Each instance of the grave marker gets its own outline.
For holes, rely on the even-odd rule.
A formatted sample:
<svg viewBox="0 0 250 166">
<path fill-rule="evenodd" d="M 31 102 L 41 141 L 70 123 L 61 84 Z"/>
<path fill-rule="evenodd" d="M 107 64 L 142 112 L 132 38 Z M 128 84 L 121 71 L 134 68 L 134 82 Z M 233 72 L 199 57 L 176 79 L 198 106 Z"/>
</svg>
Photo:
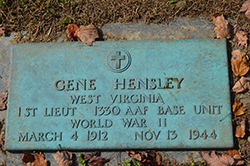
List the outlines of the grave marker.
<svg viewBox="0 0 250 166">
<path fill-rule="evenodd" d="M 233 147 L 233 143 L 227 57 L 226 40 L 175 40 L 173 41 L 114 41 L 96 42 L 90 47 L 80 42 L 62 43 L 14 44 L 12 49 L 11 72 L 8 106 L 6 136 L 6 150 L 48 150 L 69 149 L 73 150 L 92 149 L 184 149 L 207 148 L 228 148 Z"/>
</svg>

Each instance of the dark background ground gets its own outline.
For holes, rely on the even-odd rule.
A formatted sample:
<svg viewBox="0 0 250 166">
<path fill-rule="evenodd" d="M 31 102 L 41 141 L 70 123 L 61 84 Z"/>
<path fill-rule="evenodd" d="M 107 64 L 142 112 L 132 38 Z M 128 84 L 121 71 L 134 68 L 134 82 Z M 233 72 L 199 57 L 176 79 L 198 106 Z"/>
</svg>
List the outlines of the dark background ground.
<svg viewBox="0 0 250 166">
<path fill-rule="evenodd" d="M 18 32 L 14 38 L 13 42 L 19 43 L 24 42 L 52 42 L 57 40 L 63 33 L 64 36 L 66 28 L 69 23 L 75 23 L 78 25 L 87 25 L 92 22 L 99 28 L 108 23 L 114 23 L 118 22 L 127 23 L 142 21 L 148 24 L 153 23 L 158 23 L 165 24 L 179 17 L 189 17 L 196 18 L 200 17 L 210 19 L 211 13 L 223 13 L 226 18 L 230 18 L 233 22 L 241 27 L 243 31 L 250 33 L 250 22 L 244 14 L 245 13 L 239 13 L 240 8 L 245 1 L 243 0 L 174 0 L 105 0 L 88 0 L 82 1 L 78 0 L 74 1 L 64 0 L 0 0 L 0 22 L 6 29 L 8 35 L 12 32 Z M 250 95 L 249 92 L 237 95 L 232 94 L 232 103 L 236 98 L 240 98 L 247 110 L 246 114 L 248 119 L 245 137 L 241 139 L 235 138 L 235 148 L 241 152 L 245 160 L 250 162 L 250 143 L 248 139 L 249 135 L 250 113 L 248 110 L 250 109 Z M 229 42 L 230 51 L 235 48 L 234 40 L 232 38 Z M 233 78 L 231 81 L 231 85 L 233 85 L 237 78 Z M 249 51 L 248 47 L 245 51 Z M 232 78 L 233 73 L 230 73 Z"/>
<path fill-rule="evenodd" d="M 83 0 L 33 0 L 0 0 L 0 24 L 3 24 L 9 32 L 13 31 L 18 32 L 27 31 L 25 37 L 21 35 L 17 37 L 15 42 L 45 42 L 54 41 L 61 33 L 65 33 L 66 26 L 70 23 L 75 23 L 78 25 L 87 25 L 92 22 L 100 28 L 105 24 L 119 22 L 126 23 L 142 21 L 146 23 L 160 23 L 165 24 L 174 19 L 180 17 L 190 17 L 195 18 L 199 17 L 210 18 L 211 13 L 222 13 L 227 17 L 233 20 L 235 24 L 241 26 L 244 31 L 249 32 L 250 28 L 249 21 L 243 13 L 239 13 L 239 10 L 244 1 L 242 0 L 160 0 Z"/>
</svg>

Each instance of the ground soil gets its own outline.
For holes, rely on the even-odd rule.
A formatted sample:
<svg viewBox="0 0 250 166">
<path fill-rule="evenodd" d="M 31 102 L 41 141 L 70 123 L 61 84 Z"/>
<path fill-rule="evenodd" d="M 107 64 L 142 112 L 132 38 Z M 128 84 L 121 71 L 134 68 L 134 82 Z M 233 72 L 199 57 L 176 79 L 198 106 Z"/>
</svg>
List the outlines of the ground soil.
<svg viewBox="0 0 250 166">
<path fill-rule="evenodd" d="M 239 12 L 240 8 L 245 0 L 161 0 L 83 0 L 77 0 L 73 1 L 67 0 L 0 0 L 0 22 L 6 29 L 8 35 L 12 32 L 18 32 L 13 41 L 14 43 L 30 42 L 49 42 L 56 41 L 63 33 L 64 37 L 66 28 L 69 23 L 75 23 L 78 25 L 87 25 L 93 23 L 100 28 L 105 24 L 118 22 L 127 23 L 142 21 L 148 24 L 153 23 L 158 23 L 165 24 L 179 17 L 190 17 L 194 18 L 201 17 L 209 19 L 212 13 L 222 13 L 231 20 L 233 24 L 241 27 L 243 31 L 250 33 L 250 21 L 244 14 Z M 235 148 L 241 152 L 245 161 L 250 163 L 250 134 L 249 130 L 250 122 L 250 96 L 250 92 L 244 92 L 246 93 L 236 95 L 232 93 L 232 103 L 239 98 L 247 109 L 246 115 L 247 119 L 246 134 L 243 138 L 235 138 Z M 235 49 L 235 43 L 234 39 L 229 39 L 229 51 Z M 238 78 L 237 78 L 230 72 L 231 78 L 231 88 Z M 238 123 L 238 117 L 233 117 L 236 123 Z M 244 50 L 249 54 L 249 48 Z"/>
<path fill-rule="evenodd" d="M 87 25 L 92 22 L 100 28 L 105 24 L 119 22 L 126 23 L 142 21 L 146 23 L 160 23 L 165 24 L 179 17 L 199 17 L 210 18 L 211 13 L 223 13 L 228 18 L 234 20 L 234 24 L 238 24 L 245 32 L 250 32 L 250 28 L 249 21 L 243 13 L 239 13 L 239 10 L 244 1 L 240 0 L 222 0 L 218 1 L 214 0 L 97 0 L 77 0 L 73 1 L 65 0 L 0 0 L 0 24 L 3 24 L 9 32 L 15 31 L 16 32 L 27 32 L 25 36 L 22 34 L 16 38 L 15 42 L 46 42 L 55 41 L 61 33 L 65 33 L 66 26 L 70 23 L 75 23 L 78 25 Z"/>
</svg>

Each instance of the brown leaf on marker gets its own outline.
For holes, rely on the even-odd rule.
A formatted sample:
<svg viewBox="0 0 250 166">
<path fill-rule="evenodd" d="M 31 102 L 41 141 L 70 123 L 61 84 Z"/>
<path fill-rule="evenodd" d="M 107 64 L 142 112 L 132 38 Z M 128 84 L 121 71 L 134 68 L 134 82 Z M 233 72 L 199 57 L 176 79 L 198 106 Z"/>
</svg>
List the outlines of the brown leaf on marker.
<svg viewBox="0 0 250 166">
<path fill-rule="evenodd" d="M 243 105 L 239 100 L 238 98 L 233 105 L 232 107 L 234 115 L 236 116 L 243 115 L 244 114 L 246 109 L 241 106 Z"/>
<path fill-rule="evenodd" d="M 44 157 L 43 153 L 39 151 L 35 151 L 32 153 L 28 153 L 24 152 L 24 155 L 22 159 L 22 162 L 28 166 L 47 166 L 47 162 Z"/>
<path fill-rule="evenodd" d="M 241 77 L 235 84 L 232 89 L 233 92 L 239 93 L 243 92 L 247 90 L 250 90 L 250 81 L 245 77 Z"/>
<path fill-rule="evenodd" d="M 72 164 L 73 162 L 72 155 L 73 157 L 72 152 L 66 151 L 57 151 L 57 152 L 56 154 L 52 154 L 52 155 L 57 163 L 58 163 L 58 166 L 68 166 Z"/>
<path fill-rule="evenodd" d="M 78 30 L 79 29 L 77 25 L 75 24 L 69 24 L 67 27 L 67 28 L 66 32 L 68 37 L 74 39 L 72 40 L 77 40 L 77 33 L 76 33 Z"/>
<path fill-rule="evenodd" d="M 240 9 L 240 12 L 245 12 L 245 14 L 249 20 L 250 18 L 250 0 L 246 0 L 248 1 L 245 1 Z"/>
<path fill-rule="evenodd" d="M 233 165 L 234 163 L 234 159 L 230 156 L 226 154 L 221 155 L 217 155 L 216 156 L 215 151 L 212 151 L 210 155 L 208 153 L 201 151 L 200 153 L 202 157 L 207 163 L 208 164 L 210 164 L 212 166 L 224 166 Z"/>
<path fill-rule="evenodd" d="M 244 55 L 245 54 L 242 50 L 238 49 L 237 50 L 233 50 L 231 54 L 232 54 L 232 58 L 235 59 L 239 56 L 243 54 Z"/>
<path fill-rule="evenodd" d="M 235 136 L 239 138 L 239 137 L 242 138 L 245 136 L 245 125 L 246 117 L 244 116 L 242 116 L 240 122 L 240 124 L 236 126 Z"/>
<path fill-rule="evenodd" d="M 6 104 L 4 103 L 7 99 L 8 93 L 6 92 L 0 92 L 0 110 L 5 110 L 6 108 Z"/>
<path fill-rule="evenodd" d="M 215 26 L 214 30 L 216 34 L 218 39 L 224 39 L 224 38 L 228 39 L 232 37 L 232 28 L 233 28 L 229 21 L 225 19 L 224 15 L 222 14 L 212 14 L 211 17 L 212 19 L 211 24 L 212 22 Z"/>
<path fill-rule="evenodd" d="M 80 27 L 76 33 L 80 40 L 90 46 L 91 46 L 93 41 L 95 41 L 96 38 L 99 38 L 98 31 L 97 27 L 96 27 L 91 23 L 90 25 L 86 26 L 80 26 Z"/>
<path fill-rule="evenodd" d="M 247 65 L 247 61 L 244 55 L 245 54 L 243 54 L 239 56 L 235 59 L 231 58 L 231 62 L 232 70 L 234 74 L 234 75 L 239 76 L 244 76 L 249 70 L 249 66 Z"/>
<path fill-rule="evenodd" d="M 235 35 L 235 39 L 237 47 L 239 47 L 241 45 L 246 48 L 247 48 L 247 42 L 248 40 L 247 33 L 243 31 L 237 31 Z"/>
</svg>

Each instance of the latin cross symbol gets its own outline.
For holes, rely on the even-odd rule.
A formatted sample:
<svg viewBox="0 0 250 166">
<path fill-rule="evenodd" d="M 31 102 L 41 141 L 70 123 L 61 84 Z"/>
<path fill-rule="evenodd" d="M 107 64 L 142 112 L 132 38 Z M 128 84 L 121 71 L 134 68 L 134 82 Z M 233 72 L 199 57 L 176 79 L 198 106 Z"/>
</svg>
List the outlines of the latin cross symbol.
<svg viewBox="0 0 250 166">
<path fill-rule="evenodd" d="M 117 51 L 116 50 L 115 55 L 111 56 L 111 60 L 115 61 L 115 67 L 116 69 L 120 69 L 121 67 L 121 61 L 124 60 L 125 60 L 125 56 L 123 55 L 121 55 L 121 51 Z"/>
</svg>

